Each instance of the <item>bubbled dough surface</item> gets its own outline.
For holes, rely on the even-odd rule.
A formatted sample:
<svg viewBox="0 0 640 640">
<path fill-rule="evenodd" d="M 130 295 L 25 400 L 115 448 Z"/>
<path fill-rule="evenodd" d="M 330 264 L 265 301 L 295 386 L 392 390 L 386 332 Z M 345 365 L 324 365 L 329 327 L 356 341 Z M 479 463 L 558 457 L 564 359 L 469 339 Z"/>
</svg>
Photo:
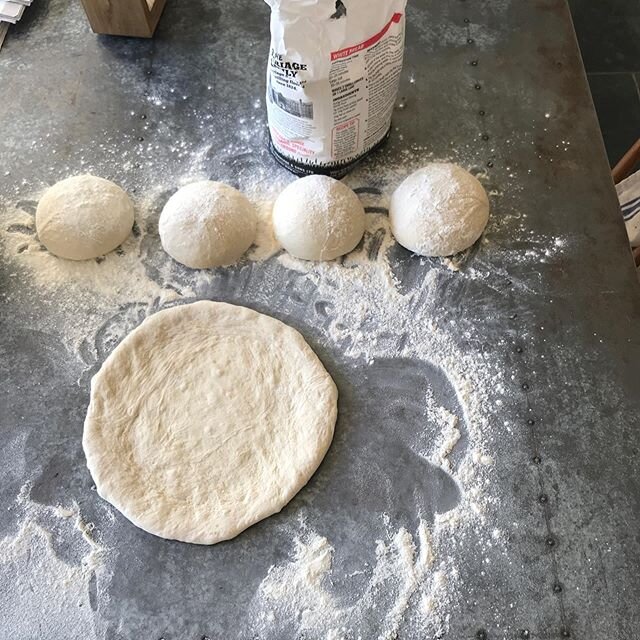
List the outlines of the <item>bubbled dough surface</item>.
<svg viewBox="0 0 640 640">
<path fill-rule="evenodd" d="M 128 195 L 118 186 L 109 180 L 89 175 L 82 175 L 68 178 L 57 183 L 47 190 L 39 202 L 36 212 L 36 227 L 39 240 L 52 253 L 61 257 L 74 260 L 81 260 L 99 257 L 113 250 L 125 240 L 131 231 L 134 220 L 134 207 Z"/>
<path fill-rule="evenodd" d="M 232 264 L 240 258 L 256 239 L 257 215 L 253 206 L 242 193 L 230 186 L 223 183 L 212 181 L 199 181 L 182 187 L 169 199 L 162 211 L 159 222 L 159 230 L 162 246 L 169 255 L 179 262 L 191 268 L 207 268 Z"/>
<path fill-rule="evenodd" d="M 341 182 L 326 176 L 312 175 L 297 180 L 286 187 L 276 200 L 273 212 L 273 225 L 276 238 L 289 253 L 296 257 L 308 260 L 331 260 L 347 253 L 356 247 L 364 233 L 366 220 L 364 209 L 358 197 L 351 189 Z"/>
<path fill-rule="evenodd" d="M 489 218 L 489 202 L 485 190 L 475 177 L 459 166 L 448 163 L 431 163 L 408 176 L 392 195 L 390 206 L 390 221 L 393 235 L 402 246 L 418 254 L 428 256 L 448 256 L 466 249 L 475 243 L 483 232 Z"/>
<path fill-rule="evenodd" d="M 232 538 L 258 521 L 281 510 L 307 482 L 323 458 L 331 442 L 337 415 L 337 388 L 318 358 L 296 330 L 270 317 L 240 306 L 203 301 L 164 310 L 146 319 L 110 355 L 92 381 L 90 403 L 84 427 L 83 445 L 98 492 L 140 528 L 162 537 L 207 545 Z"/>
</svg>

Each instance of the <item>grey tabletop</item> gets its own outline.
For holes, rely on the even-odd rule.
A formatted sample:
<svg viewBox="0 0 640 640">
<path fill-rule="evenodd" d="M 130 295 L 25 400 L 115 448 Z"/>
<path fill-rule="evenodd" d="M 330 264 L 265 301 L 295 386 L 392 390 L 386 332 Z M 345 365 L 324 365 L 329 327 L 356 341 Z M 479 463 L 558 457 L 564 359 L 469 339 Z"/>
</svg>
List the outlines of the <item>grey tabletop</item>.
<svg viewBox="0 0 640 640">
<path fill-rule="evenodd" d="M 268 44 L 268 6 L 258 0 L 230 2 L 169 1 L 153 41 L 92 35 L 77 1 L 37 0 L 9 35 L 0 53 L 0 186 L 2 241 L 0 520 L 0 637 L 18 639 L 78 638 L 196 640 L 207 638 L 407 638 L 637 638 L 640 619 L 639 331 L 640 293 L 565 0 L 458 0 L 409 3 L 404 71 L 392 135 L 386 146 L 346 178 L 367 204 L 371 225 L 356 259 L 326 266 L 300 265 L 281 254 L 209 272 L 191 273 L 162 254 L 155 225 L 163 203 L 181 184 L 201 177 L 225 180 L 255 196 L 291 179 L 268 156 L 263 94 Z M 341 395 L 335 441 L 314 478 L 284 510 L 225 543 L 206 548 L 157 538 L 138 529 L 97 495 L 80 444 L 91 376 L 123 336 L 158 308 L 204 298 L 243 304 L 282 319 L 302 332 L 335 379 Z M 479 176 L 491 196 L 492 217 L 483 241 L 455 262 L 420 259 L 392 243 L 384 215 L 389 190 L 411 169 L 436 158 L 458 162 Z M 87 171 L 119 182 L 137 202 L 135 235 L 118 252 L 88 266 L 68 266 L 39 249 L 32 216 L 39 193 L 57 180 Z"/>
</svg>

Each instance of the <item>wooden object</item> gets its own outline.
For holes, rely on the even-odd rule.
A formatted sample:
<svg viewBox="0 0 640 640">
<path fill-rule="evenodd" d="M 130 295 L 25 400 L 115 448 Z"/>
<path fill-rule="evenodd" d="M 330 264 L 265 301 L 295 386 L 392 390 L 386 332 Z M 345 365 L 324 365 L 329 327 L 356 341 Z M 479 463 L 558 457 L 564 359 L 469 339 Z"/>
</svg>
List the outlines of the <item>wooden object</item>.
<svg viewBox="0 0 640 640">
<path fill-rule="evenodd" d="M 81 0 L 92 30 L 96 33 L 103 34 L 149 38 L 153 36 L 156 27 L 165 4 L 167 0 Z"/>
<path fill-rule="evenodd" d="M 1 22 L 3 23 L 0 23 L 0 48 L 1 48 L 6 36 L 9 27 L 9 23 L 5 22 Z"/>
<path fill-rule="evenodd" d="M 640 163 L 640 139 L 638 139 L 632 147 L 627 151 L 623 157 L 615 166 L 612 172 L 614 183 L 617 184 L 632 174 L 637 165 Z M 634 247 L 632 251 L 633 256 L 636 267 L 640 267 L 640 247 Z"/>
<path fill-rule="evenodd" d="M 615 166 L 612 172 L 614 183 L 617 184 L 631 174 L 635 168 L 640 162 L 640 139 L 638 139 L 632 147 L 627 151 L 623 157 Z"/>
</svg>

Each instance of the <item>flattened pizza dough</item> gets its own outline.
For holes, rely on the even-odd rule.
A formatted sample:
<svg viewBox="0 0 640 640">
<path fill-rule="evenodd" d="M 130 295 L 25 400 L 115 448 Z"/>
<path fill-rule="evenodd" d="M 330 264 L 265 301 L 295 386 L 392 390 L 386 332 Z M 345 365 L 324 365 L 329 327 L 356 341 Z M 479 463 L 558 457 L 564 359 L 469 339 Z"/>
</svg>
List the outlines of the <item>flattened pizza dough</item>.
<svg viewBox="0 0 640 640">
<path fill-rule="evenodd" d="M 281 510 L 306 483 L 321 462 L 331 442 L 337 415 L 337 388 L 321 362 L 297 331 L 277 320 L 243 307 L 216 302 L 202 301 L 161 311 L 150 317 L 122 341 L 92 379 L 90 404 L 84 426 L 83 447 L 99 494 L 140 528 L 161 537 L 202 544 L 211 544 L 232 538 L 258 521 Z"/>
</svg>

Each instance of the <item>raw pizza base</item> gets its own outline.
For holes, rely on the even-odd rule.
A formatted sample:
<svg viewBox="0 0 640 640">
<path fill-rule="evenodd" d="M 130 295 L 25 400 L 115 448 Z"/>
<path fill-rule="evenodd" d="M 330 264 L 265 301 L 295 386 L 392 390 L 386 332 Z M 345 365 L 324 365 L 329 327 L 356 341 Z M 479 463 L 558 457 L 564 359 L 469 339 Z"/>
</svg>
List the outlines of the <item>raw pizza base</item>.
<svg viewBox="0 0 640 640">
<path fill-rule="evenodd" d="M 306 483 L 321 462 L 331 442 L 337 415 L 337 388 L 321 362 L 297 331 L 277 320 L 243 307 L 217 302 L 202 301 L 161 311 L 150 317 L 122 341 L 92 379 L 90 404 L 84 426 L 83 447 L 99 494 L 139 527 L 161 537 L 202 544 L 211 544 L 232 538 L 253 524 L 281 510 Z"/>
</svg>

